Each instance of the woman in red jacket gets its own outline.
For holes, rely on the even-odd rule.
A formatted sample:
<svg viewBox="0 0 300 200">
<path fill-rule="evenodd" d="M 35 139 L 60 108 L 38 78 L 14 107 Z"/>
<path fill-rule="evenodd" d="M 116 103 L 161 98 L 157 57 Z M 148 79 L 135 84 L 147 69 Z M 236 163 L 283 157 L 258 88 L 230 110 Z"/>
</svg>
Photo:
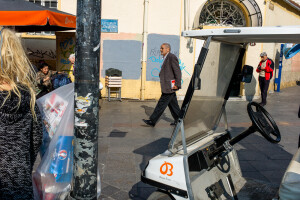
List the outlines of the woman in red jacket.
<svg viewBox="0 0 300 200">
<path fill-rule="evenodd" d="M 259 84 L 261 91 L 261 100 L 262 100 L 260 104 L 261 106 L 265 106 L 267 103 L 266 99 L 267 97 L 267 93 L 269 86 L 270 81 L 273 75 L 274 66 L 274 62 L 269 58 L 267 56 L 266 52 L 263 52 L 260 54 L 261 60 L 256 70 L 259 74 Z"/>
</svg>

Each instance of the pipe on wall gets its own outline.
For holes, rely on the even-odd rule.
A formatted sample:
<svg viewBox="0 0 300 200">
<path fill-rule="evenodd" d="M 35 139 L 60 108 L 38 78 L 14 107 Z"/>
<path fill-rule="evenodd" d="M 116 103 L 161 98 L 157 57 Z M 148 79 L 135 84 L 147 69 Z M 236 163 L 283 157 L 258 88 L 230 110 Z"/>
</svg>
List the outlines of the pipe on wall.
<svg viewBox="0 0 300 200">
<path fill-rule="evenodd" d="M 143 44 L 142 61 L 141 78 L 141 85 L 140 96 L 140 100 L 144 100 L 145 98 L 145 93 L 146 77 L 146 73 L 147 55 L 147 50 L 148 28 L 148 16 L 149 0 L 144 0 L 144 12 L 143 29 Z"/>
<path fill-rule="evenodd" d="M 187 29 L 187 0 L 184 0 L 184 31 L 188 30 Z"/>
<path fill-rule="evenodd" d="M 184 0 L 184 31 L 186 30 L 190 30 L 190 0 Z"/>
<path fill-rule="evenodd" d="M 187 27 L 189 31 L 190 29 L 190 0 L 186 0 L 187 2 L 188 7 L 187 8 L 187 14 L 186 12 L 187 16 Z"/>
</svg>

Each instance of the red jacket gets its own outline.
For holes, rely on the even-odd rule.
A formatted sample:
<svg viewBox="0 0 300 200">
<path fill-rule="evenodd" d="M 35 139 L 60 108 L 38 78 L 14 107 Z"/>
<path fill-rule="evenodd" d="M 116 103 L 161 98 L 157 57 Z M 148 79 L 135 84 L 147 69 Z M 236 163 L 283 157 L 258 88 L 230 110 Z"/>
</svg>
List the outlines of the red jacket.
<svg viewBox="0 0 300 200">
<path fill-rule="evenodd" d="M 272 78 L 274 69 L 274 63 L 271 59 L 267 58 L 265 70 L 265 80 L 270 80 Z M 261 70 L 260 68 L 262 64 L 262 62 L 261 60 L 256 70 L 258 73 L 262 71 Z"/>
</svg>

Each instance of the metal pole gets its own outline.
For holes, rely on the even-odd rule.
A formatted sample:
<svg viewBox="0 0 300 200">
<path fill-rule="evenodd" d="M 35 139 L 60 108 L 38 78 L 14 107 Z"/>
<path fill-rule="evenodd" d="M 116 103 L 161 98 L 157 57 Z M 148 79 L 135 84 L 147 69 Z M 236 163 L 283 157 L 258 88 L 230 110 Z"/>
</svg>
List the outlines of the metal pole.
<svg viewBox="0 0 300 200">
<path fill-rule="evenodd" d="M 99 83 L 100 49 L 101 19 L 101 0 L 77 0 L 77 14 L 76 45 L 76 49 L 75 53 L 76 57 L 75 68 L 75 106 L 74 149 L 74 162 L 72 188 L 70 195 L 71 199 L 82 200 L 97 200 L 97 173 L 98 151 L 98 117 Z"/>
<path fill-rule="evenodd" d="M 282 70 L 283 54 L 283 48 L 284 44 L 281 44 L 280 54 L 279 67 L 278 74 L 278 78 L 275 78 L 275 82 L 277 85 L 277 90 L 275 91 L 280 92 L 281 76 Z"/>
</svg>

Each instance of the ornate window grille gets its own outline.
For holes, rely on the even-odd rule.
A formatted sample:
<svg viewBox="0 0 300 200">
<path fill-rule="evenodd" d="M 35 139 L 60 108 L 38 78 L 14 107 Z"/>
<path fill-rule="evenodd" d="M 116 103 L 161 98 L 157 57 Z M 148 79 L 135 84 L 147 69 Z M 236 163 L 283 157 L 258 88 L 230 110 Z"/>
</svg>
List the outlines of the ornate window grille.
<svg viewBox="0 0 300 200">
<path fill-rule="evenodd" d="M 199 24 L 203 26 L 204 25 L 208 25 L 227 26 L 242 27 L 246 26 L 246 19 L 241 9 L 236 5 L 234 3 L 227 0 L 216 0 L 214 1 L 208 1 L 204 6 L 201 12 L 199 20 Z"/>
</svg>

